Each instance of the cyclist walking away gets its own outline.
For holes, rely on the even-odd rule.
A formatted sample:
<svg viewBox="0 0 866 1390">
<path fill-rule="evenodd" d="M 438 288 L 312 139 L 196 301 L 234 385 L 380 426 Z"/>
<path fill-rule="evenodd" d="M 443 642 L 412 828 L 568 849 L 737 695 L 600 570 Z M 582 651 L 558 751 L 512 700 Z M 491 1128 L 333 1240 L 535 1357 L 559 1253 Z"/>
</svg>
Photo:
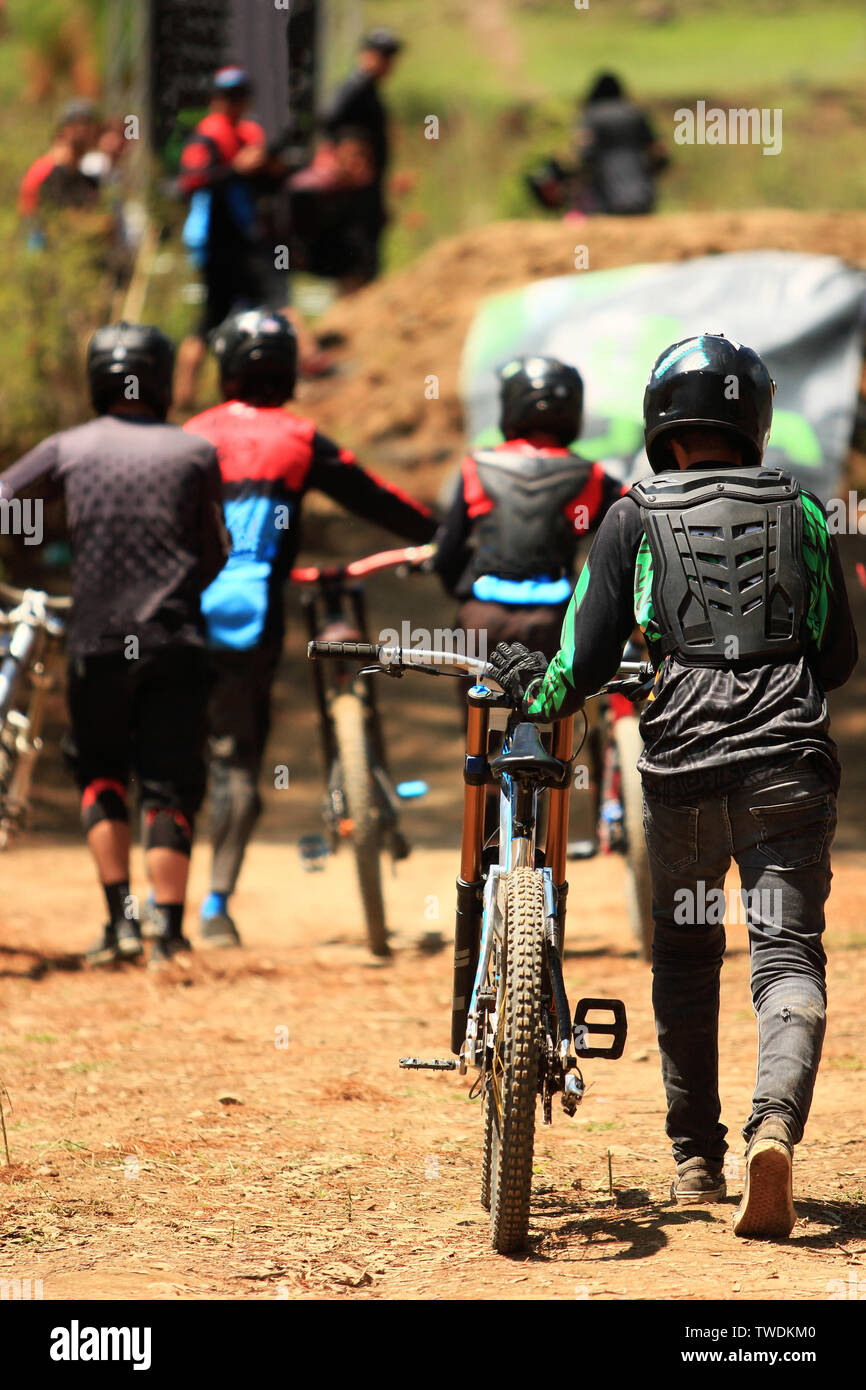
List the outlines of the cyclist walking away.
<svg viewBox="0 0 866 1390">
<path fill-rule="evenodd" d="M 758 1069 L 751 1113 L 743 1131 L 747 1144 L 744 1196 L 733 1217 L 737 1236 L 786 1237 L 793 1228 L 792 1157 L 808 1116 L 825 1033 L 825 957 L 822 941 L 840 770 L 824 693 L 845 683 L 857 662 L 857 644 L 838 553 L 821 504 L 783 471 L 761 466 L 771 424 L 774 384 L 757 353 L 719 335 L 702 335 L 673 345 L 655 362 L 644 397 L 647 454 L 656 476 L 639 483 L 611 509 L 596 538 L 566 619 L 562 646 L 547 670 L 534 654 L 508 647 L 493 655 L 513 693 L 524 689 L 527 712 L 541 719 L 567 714 L 612 675 L 636 616 L 644 630 L 657 676 L 640 722 L 645 748 L 640 760 L 653 891 L 653 999 L 676 1172 L 670 1193 L 678 1203 L 714 1202 L 725 1197 L 725 1128 L 720 1122 L 718 1067 L 719 976 L 725 945 L 722 886 L 732 857 L 739 867 L 750 940 L 752 999 L 758 1023 Z"/>
<path fill-rule="evenodd" d="M 448 516 L 439 533 L 434 567 L 448 590 L 462 601 L 458 620 L 461 630 L 475 635 L 476 648 L 483 632 L 489 650 L 500 642 L 522 642 L 552 658 L 559 645 L 560 632 L 572 590 L 577 553 L 581 537 L 595 530 L 623 489 L 599 464 L 586 461 L 568 447 L 580 434 L 583 405 L 583 384 L 578 370 L 551 357 L 528 357 L 511 360 L 500 372 L 500 426 L 504 442 L 466 455 Z"/>
<path fill-rule="evenodd" d="M 213 860 L 210 892 L 201 910 L 201 940 L 212 946 L 238 945 L 239 935 L 228 909 L 249 839 L 261 808 L 258 784 L 270 718 L 271 690 L 282 645 L 284 625 L 282 591 L 300 544 L 300 509 L 307 489 L 318 489 L 360 518 L 381 525 L 412 542 L 426 543 L 436 530 L 431 513 L 401 491 L 364 470 L 351 453 L 320 433 L 313 422 L 282 408 L 295 392 L 298 344 L 290 323 L 280 314 L 257 309 L 230 317 L 215 336 L 214 349 L 219 365 L 223 403 L 189 420 L 184 428 L 216 445 L 222 473 L 226 515 L 235 545 L 228 564 L 202 598 L 211 651 L 210 754 Z"/>
<path fill-rule="evenodd" d="M 207 666 L 200 594 L 224 565 L 230 544 L 223 521 L 219 467 L 213 445 L 166 423 L 175 353 L 169 340 L 155 327 L 121 323 L 96 330 L 89 345 L 87 367 L 96 419 L 46 439 L 0 477 L 3 498 L 29 493 L 64 501 L 72 558 L 72 610 L 68 630 L 68 696 L 75 770 L 82 795 L 82 822 L 108 905 L 109 920 L 100 938 L 85 954 L 97 966 L 142 954 L 140 929 L 130 896 L 128 786 L 131 774 L 138 779 L 147 867 L 155 898 L 159 930 L 151 960 L 162 963 L 189 945 L 181 929 L 195 817 L 203 796 Z"/>
</svg>

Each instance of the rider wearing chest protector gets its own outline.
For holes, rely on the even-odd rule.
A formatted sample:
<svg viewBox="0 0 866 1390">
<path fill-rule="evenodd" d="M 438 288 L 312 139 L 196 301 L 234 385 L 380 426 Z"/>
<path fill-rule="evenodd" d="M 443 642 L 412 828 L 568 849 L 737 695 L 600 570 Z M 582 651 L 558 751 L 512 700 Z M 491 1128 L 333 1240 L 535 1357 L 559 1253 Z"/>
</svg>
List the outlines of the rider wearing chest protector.
<svg viewBox="0 0 866 1390">
<path fill-rule="evenodd" d="M 259 309 L 232 314 L 220 327 L 212 343 L 219 364 L 222 403 L 188 420 L 185 429 L 210 441 L 218 452 L 225 512 L 234 545 L 227 566 L 201 597 L 210 651 L 211 688 L 209 705 L 212 865 L 210 891 L 201 909 L 200 934 L 204 944 L 218 947 L 239 945 L 241 939 L 229 909 L 248 843 L 261 810 L 259 783 L 270 724 L 271 696 L 284 636 L 283 587 L 299 550 L 303 500 L 309 489 L 321 491 L 354 515 L 384 527 L 414 544 L 430 541 L 436 526 L 427 508 L 360 466 L 354 455 L 318 431 L 313 421 L 283 407 L 294 395 L 297 371 L 297 342 L 293 328 L 283 315 Z"/>
<path fill-rule="evenodd" d="M 562 622 L 571 594 L 580 537 L 593 532 L 622 489 L 600 466 L 581 457 L 569 447 L 580 435 L 584 389 L 578 370 L 553 358 L 534 356 L 510 361 L 500 372 L 501 444 L 474 450 L 464 458 L 449 514 L 437 540 L 435 567 L 447 589 L 461 601 L 458 623 L 467 640 L 467 653 L 482 656 L 499 641 L 521 641 L 551 657 L 557 648 Z"/>
<path fill-rule="evenodd" d="M 647 454 L 655 474 L 614 505 L 599 530 L 565 621 L 562 646 L 546 672 L 515 662 L 514 679 L 524 686 L 527 713 L 540 719 L 570 712 L 612 676 L 635 618 L 643 629 L 657 677 L 641 717 L 644 815 L 653 887 L 653 999 L 668 1108 L 667 1127 L 677 1168 L 671 1192 L 675 1202 L 712 1202 L 724 1198 L 725 1127 L 720 1123 L 718 1080 L 719 975 L 725 944 L 725 874 L 734 858 L 744 893 L 734 906 L 749 927 L 752 999 L 758 1021 L 759 1057 L 752 1111 L 743 1131 L 747 1144 L 745 1194 L 733 1220 L 736 1235 L 787 1236 L 794 1225 L 792 1154 L 807 1120 L 822 1047 L 826 996 L 822 940 L 840 771 L 824 692 L 846 682 L 857 660 L 857 645 L 839 557 L 820 503 L 784 472 L 760 466 L 771 428 L 774 384 L 758 354 L 719 335 L 701 335 L 669 347 L 652 369 L 644 400 Z"/>
</svg>

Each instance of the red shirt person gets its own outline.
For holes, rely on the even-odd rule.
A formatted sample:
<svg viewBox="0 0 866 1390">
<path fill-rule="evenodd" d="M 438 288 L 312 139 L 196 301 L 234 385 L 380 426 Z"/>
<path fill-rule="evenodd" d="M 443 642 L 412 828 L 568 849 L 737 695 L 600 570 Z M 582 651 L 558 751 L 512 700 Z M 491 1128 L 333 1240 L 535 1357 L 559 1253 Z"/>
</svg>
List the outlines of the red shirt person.
<svg viewBox="0 0 866 1390">
<path fill-rule="evenodd" d="M 414 544 L 430 541 L 436 525 L 428 509 L 361 467 L 352 453 L 320 433 L 313 422 L 282 408 L 295 392 L 298 343 L 286 317 L 260 310 L 233 315 L 214 337 L 213 348 L 219 362 L 223 403 L 190 419 L 184 428 L 207 439 L 216 448 L 223 480 L 223 501 L 234 548 L 225 572 L 203 594 L 202 603 L 211 651 L 210 758 L 213 859 L 210 893 L 202 908 L 201 939 L 213 946 L 238 945 L 239 935 L 227 908 L 260 807 L 258 784 L 269 727 L 271 691 L 283 640 L 283 587 L 299 547 L 302 502 L 307 490 L 318 489 L 357 516 L 385 527 Z"/>
<path fill-rule="evenodd" d="M 84 155 L 96 145 L 99 131 L 95 108 L 89 101 L 77 100 L 67 104 L 59 114 L 51 147 L 28 168 L 20 184 L 17 208 L 20 218 L 31 219 L 36 217 L 43 202 L 48 200 L 58 206 L 81 206 L 96 197 L 96 184 L 80 172 L 79 165 Z"/>
<path fill-rule="evenodd" d="M 281 162 L 268 156 L 265 130 L 246 115 L 253 91 L 251 79 L 242 67 L 225 67 L 214 74 L 210 111 L 198 124 L 182 151 L 177 188 L 191 202 L 183 233 L 184 245 L 204 279 L 205 299 L 199 324 L 180 346 L 174 402 L 183 409 L 191 406 L 209 335 L 232 313 L 271 302 L 273 291 L 273 257 L 266 256 L 258 216 L 257 201 L 263 182 L 271 181 L 282 172 Z"/>
</svg>

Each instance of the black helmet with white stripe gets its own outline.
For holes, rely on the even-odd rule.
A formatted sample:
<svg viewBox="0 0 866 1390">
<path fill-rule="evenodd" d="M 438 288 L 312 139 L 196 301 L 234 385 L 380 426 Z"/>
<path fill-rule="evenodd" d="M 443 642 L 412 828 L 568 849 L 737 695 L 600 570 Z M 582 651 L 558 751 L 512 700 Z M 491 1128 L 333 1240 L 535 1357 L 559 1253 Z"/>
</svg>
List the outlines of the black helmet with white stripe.
<svg viewBox="0 0 866 1390">
<path fill-rule="evenodd" d="M 297 341 L 294 329 L 283 314 L 262 309 L 240 311 L 229 317 L 215 332 L 212 339 L 212 348 L 219 364 L 221 389 L 225 399 L 237 399 L 260 405 L 278 405 L 294 395 L 297 375 Z"/>
<path fill-rule="evenodd" d="M 659 356 L 650 374 L 644 397 L 645 440 L 648 459 L 655 473 L 672 467 L 667 441 L 673 432 L 688 427 L 716 429 L 732 434 L 743 447 L 744 461 L 753 466 L 761 463 L 770 432 L 775 384 L 761 357 L 753 350 L 719 334 L 703 334 L 675 343 Z"/>
</svg>

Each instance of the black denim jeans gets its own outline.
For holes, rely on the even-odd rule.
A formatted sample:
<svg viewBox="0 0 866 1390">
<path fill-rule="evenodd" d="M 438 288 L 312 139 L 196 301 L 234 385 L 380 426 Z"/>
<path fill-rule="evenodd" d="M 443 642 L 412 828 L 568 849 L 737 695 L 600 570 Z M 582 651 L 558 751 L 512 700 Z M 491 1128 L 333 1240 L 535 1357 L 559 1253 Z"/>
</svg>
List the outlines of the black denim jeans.
<svg viewBox="0 0 866 1390">
<path fill-rule="evenodd" d="M 743 894 L 740 920 L 748 922 L 752 1000 L 758 1022 L 758 1066 L 751 1114 L 742 1134 L 747 1140 L 767 1114 L 784 1117 L 795 1143 L 801 1139 L 811 1103 L 825 1029 L 824 906 L 831 886 L 830 849 L 836 826 L 835 794 L 817 772 L 796 770 L 777 775 L 759 785 L 669 806 L 644 792 L 644 816 L 653 885 L 653 1001 L 668 1110 L 666 1128 L 677 1163 L 698 1155 L 721 1168 L 726 1150 L 718 1090 L 719 977 L 726 942 L 720 894 L 732 857 L 739 867 Z"/>
</svg>

